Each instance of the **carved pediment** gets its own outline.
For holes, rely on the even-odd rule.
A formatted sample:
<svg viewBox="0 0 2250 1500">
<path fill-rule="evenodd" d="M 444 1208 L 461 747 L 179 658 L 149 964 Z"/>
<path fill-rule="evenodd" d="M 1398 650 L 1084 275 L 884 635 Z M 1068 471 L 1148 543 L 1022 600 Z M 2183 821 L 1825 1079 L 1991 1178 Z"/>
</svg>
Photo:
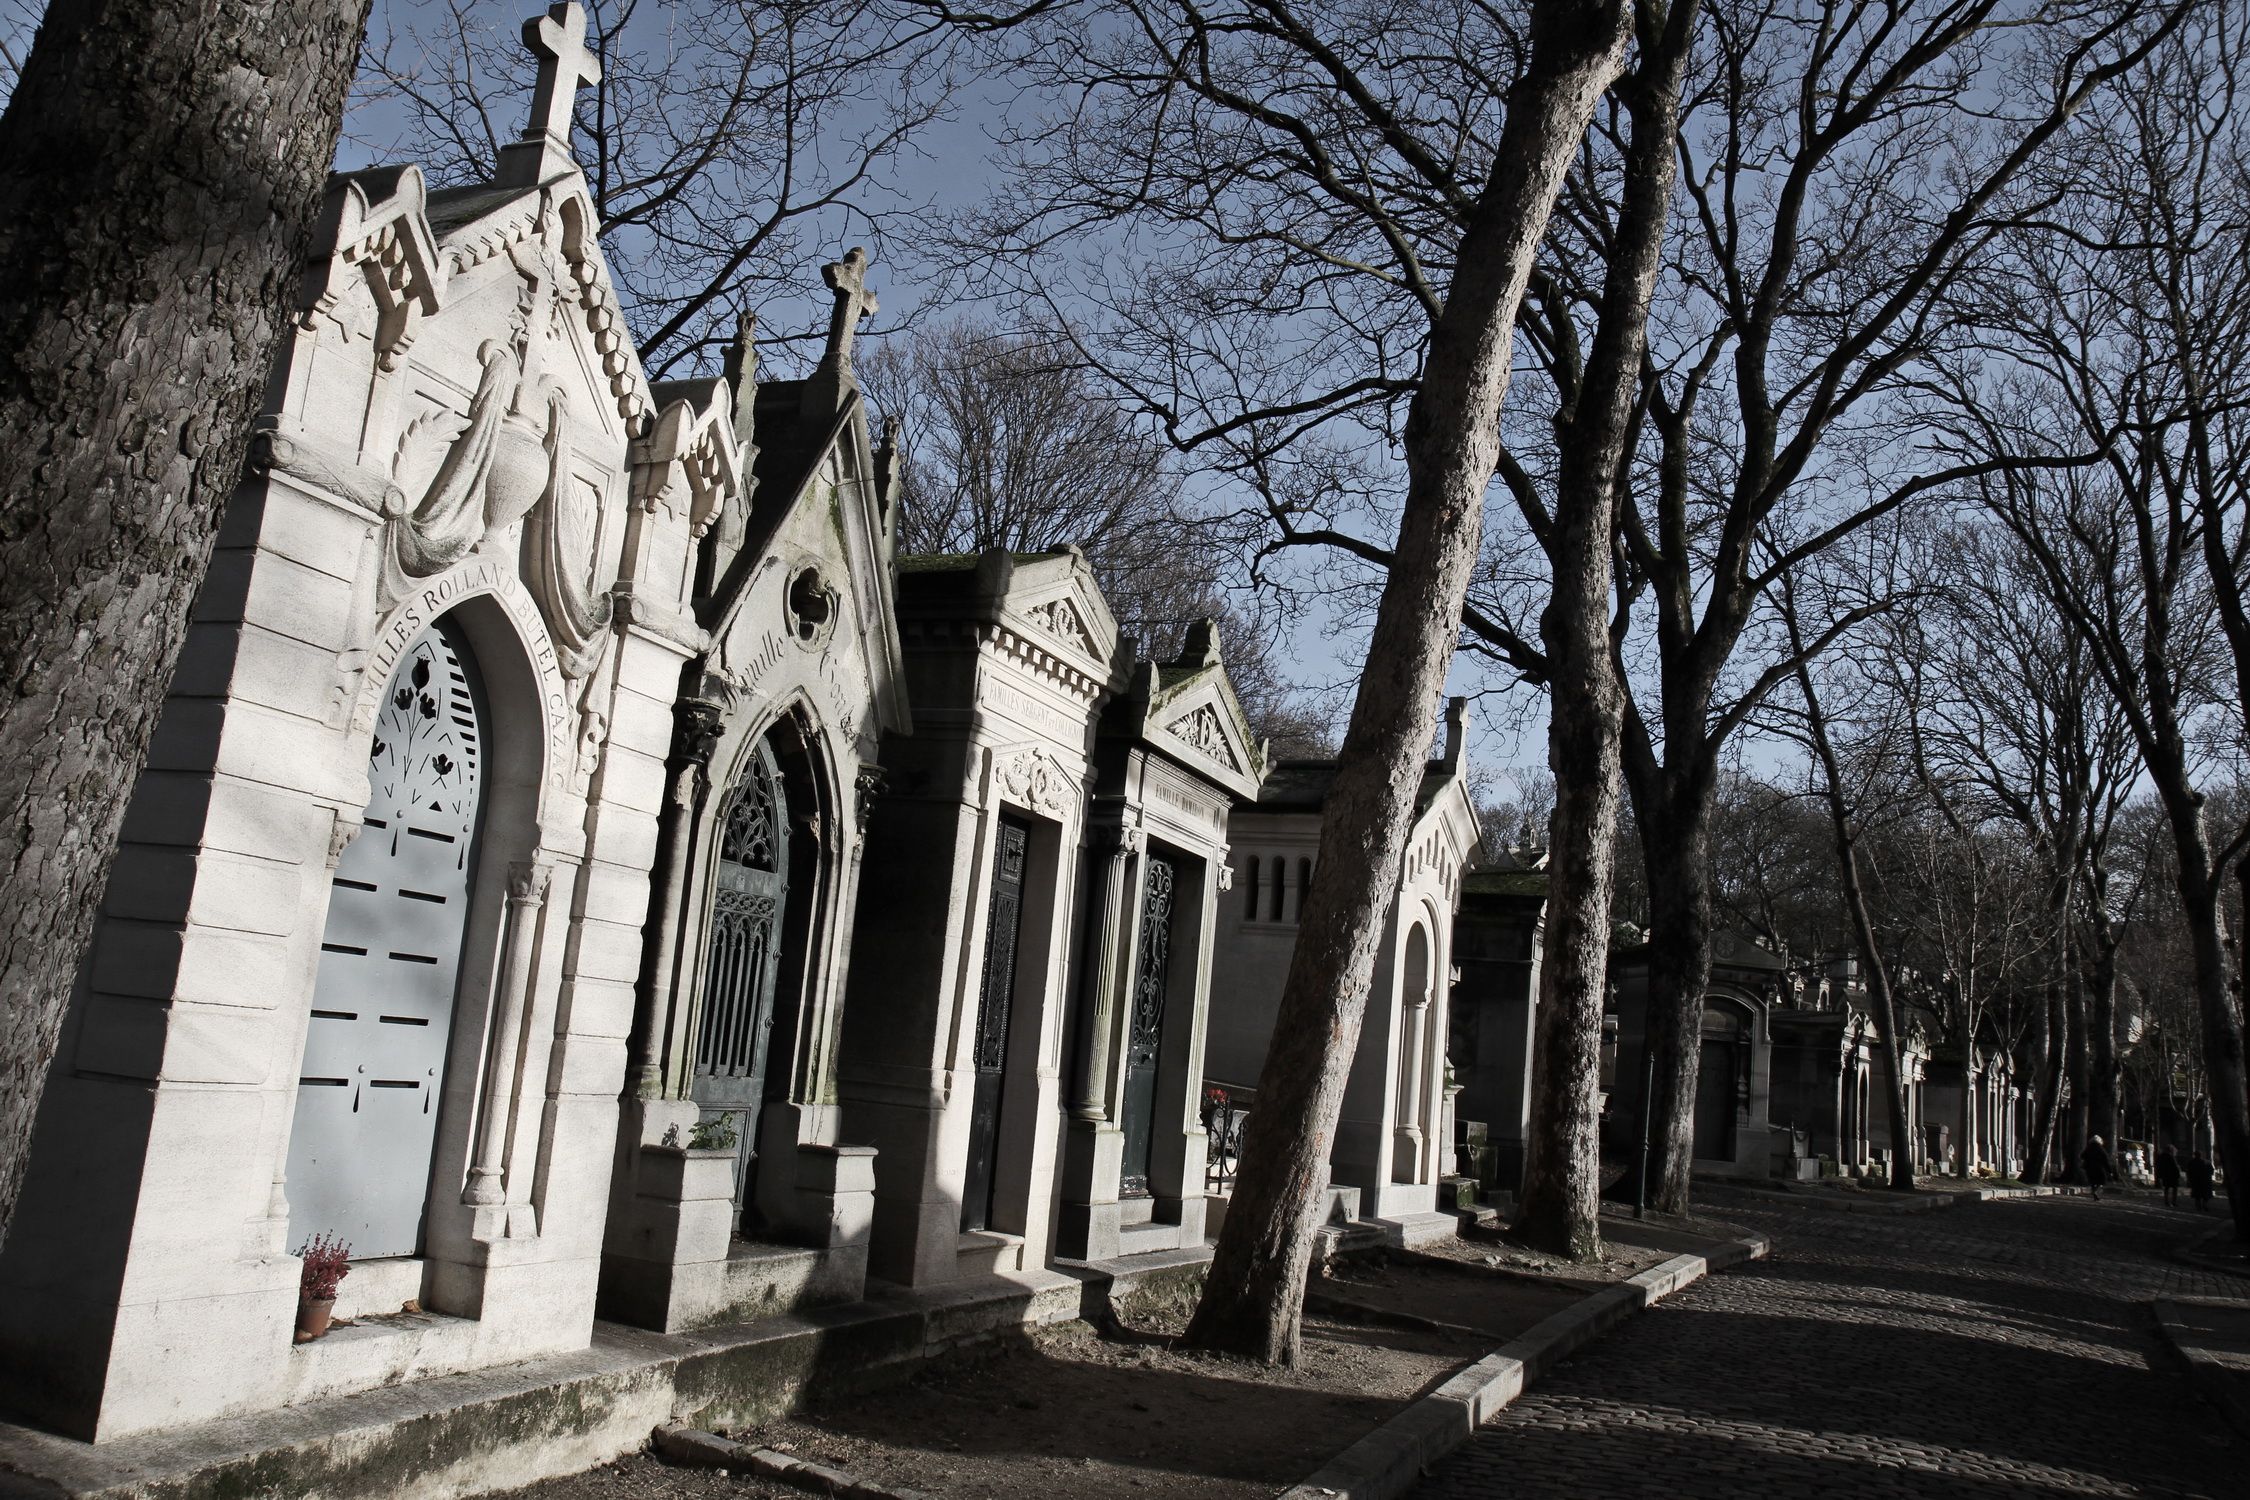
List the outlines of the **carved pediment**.
<svg viewBox="0 0 2250 1500">
<path fill-rule="evenodd" d="M 1242 761 L 1228 735 L 1219 714 L 1213 706 L 1205 704 L 1163 726 L 1165 733 L 1231 771 L 1242 771 Z"/>
<path fill-rule="evenodd" d="M 1042 632 L 1098 660 L 1102 653 L 1076 604 L 1066 596 L 1026 609 L 1025 616 Z"/>
</svg>

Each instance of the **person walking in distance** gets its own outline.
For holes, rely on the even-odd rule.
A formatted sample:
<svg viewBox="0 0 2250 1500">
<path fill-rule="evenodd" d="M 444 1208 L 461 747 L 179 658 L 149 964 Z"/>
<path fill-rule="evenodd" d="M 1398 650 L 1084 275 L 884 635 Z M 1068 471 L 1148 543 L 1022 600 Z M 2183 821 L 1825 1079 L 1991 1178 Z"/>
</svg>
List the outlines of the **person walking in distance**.
<svg viewBox="0 0 2250 1500">
<path fill-rule="evenodd" d="M 2081 1165 L 2089 1184 L 2092 1198 L 2099 1201 L 2104 1185 L 2115 1178 L 2115 1168 L 2103 1138 L 2097 1135 L 2091 1138 L 2081 1155 Z"/>
<path fill-rule="evenodd" d="M 2185 1169 L 2191 1196 L 2197 1212 L 2207 1212 L 2213 1195 L 2214 1165 L 2198 1151 L 2190 1157 Z"/>
<path fill-rule="evenodd" d="M 2164 1206 L 2177 1209 L 2179 1191 L 2183 1174 L 2181 1165 L 2174 1147 L 2166 1143 L 2160 1150 L 2154 1165 L 2154 1175 L 2163 1195 Z"/>
</svg>

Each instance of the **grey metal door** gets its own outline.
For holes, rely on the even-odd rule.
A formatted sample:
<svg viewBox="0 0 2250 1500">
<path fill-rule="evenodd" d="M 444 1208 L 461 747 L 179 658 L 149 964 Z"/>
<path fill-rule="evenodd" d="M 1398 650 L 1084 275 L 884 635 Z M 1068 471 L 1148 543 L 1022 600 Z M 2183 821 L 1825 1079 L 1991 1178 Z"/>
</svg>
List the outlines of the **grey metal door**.
<svg viewBox="0 0 2250 1500">
<path fill-rule="evenodd" d="M 1149 1197 L 1154 1121 L 1169 974 L 1169 951 L 1175 872 L 1171 862 L 1152 855 L 1146 862 L 1139 955 L 1125 1056 L 1124 1133 L 1121 1196 Z"/>
<path fill-rule="evenodd" d="M 721 814 L 705 982 L 692 1095 L 706 1119 L 730 1114 L 740 1137 L 736 1174 L 736 1208 L 746 1208 L 754 1186 L 758 1122 L 765 1093 L 788 866 L 788 805 L 779 767 L 769 745 L 761 742 Z"/>
<path fill-rule="evenodd" d="M 444 624 L 432 624 L 407 647 L 386 690 L 370 751 L 371 792 L 361 832 L 344 851 L 334 875 L 307 1035 L 287 1171 L 293 1249 L 317 1232 L 346 1241 L 356 1259 L 419 1252 L 442 1076 L 454 1010 L 481 798 L 484 742 L 472 665 L 464 643 Z"/>
</svg>

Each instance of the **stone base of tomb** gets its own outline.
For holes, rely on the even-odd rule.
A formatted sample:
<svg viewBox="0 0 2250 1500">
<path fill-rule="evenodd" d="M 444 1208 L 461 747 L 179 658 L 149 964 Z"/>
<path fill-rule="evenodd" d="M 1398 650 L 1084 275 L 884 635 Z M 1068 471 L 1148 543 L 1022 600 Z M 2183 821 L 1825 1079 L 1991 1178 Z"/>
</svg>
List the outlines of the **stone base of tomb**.
<svg viewBox="0 0 2250 1500">
<path fill-rule="evenodd" d="M 1207 1249 L 1136 1258 L 1149 1264 L 1019 1273 L 913 1291 L 884 1289 L 863 1302 L 673 1336 L 599 1323 L 589 1348 L 501 1368 L 399 1383 L 351 1396 L 308 1401 L 262 1414 L 96 1445 L 0 1422 L 0 1496 L 35 1495 L 107 1500 L 211 1500 L 253 1494 L 448 1500 L 583 1470 L 645 1446 L 655 1426 L 676 1421 L 703 1428 L 753 1425 L 821 1396 L 876 1388 L 901 1379 L 948 1351 L 1071 1320 L 1135 1314 L 1154 1301 L 1194 1296 L 1209 1257 Z"/>
</svg>

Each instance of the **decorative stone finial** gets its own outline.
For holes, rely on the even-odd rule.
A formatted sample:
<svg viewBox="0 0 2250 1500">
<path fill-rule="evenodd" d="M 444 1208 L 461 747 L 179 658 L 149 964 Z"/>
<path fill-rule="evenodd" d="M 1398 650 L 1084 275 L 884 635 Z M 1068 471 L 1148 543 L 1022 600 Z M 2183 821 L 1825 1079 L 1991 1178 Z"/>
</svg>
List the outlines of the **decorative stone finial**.
<svg viewBox="0 0 2250 1500">
<path fill-rule="evenodd" d="M 557 0 L 545 16 L 528 19 L 523 26 L 523 42 L 540 60 L 530 120 L 519 142 L 503 148 L 497 180 L 507 186 L 534 186 L 571 168 L 570 139 L 577 89 L 599 83 L 603 75 L 598 55 L 585 45 L 588 19 L 578 0 Z"/>
</svg>

